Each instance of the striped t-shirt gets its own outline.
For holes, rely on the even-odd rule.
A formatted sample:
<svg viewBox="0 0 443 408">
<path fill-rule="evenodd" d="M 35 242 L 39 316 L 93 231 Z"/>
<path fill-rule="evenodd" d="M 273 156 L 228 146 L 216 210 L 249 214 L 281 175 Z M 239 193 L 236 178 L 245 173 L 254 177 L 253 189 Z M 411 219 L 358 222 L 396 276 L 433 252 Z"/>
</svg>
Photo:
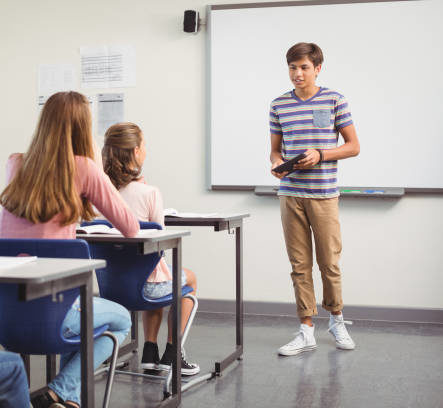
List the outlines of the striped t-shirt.
<svg viewBox="0 0 443 408">
<path fill-rule="evenodd" d="M 317 93 L 309 99 L 304 101 L 298 98 L 293 91 L 288 92 L 277 98 L 271 103 L 270 114 L 270 127 L 271 133 L 282 135 L 282 155 L 285 162 L 308 149 L 325 149 L 336 148 L 340 129 L 353 123 L 350 111 L 344 96 L 335 91 L 321 87 Z M 337 160 L 324 161 L 310 169 L 294 171 L 281 179 L 278 195 L 323 199 L 337 197 L 339 193 L 337 186 Z"/>
</svg>

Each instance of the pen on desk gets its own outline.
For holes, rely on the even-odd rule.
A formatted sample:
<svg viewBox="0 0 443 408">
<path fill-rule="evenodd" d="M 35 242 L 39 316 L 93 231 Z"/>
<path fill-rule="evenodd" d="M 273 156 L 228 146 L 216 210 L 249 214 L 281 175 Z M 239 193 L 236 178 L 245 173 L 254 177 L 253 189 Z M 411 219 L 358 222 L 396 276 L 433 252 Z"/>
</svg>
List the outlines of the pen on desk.
<svg viewBox="0 0 443 408">
<path fill-rule="evenodd" d="M 384 190 L 375 190 L 369 189 L 364 191 L 366 192 L 364 193 L 384 193 Z"/>
<path fill-rule="evenodd" d="M 341 192 L 346 193 L 361 193 L 361 190 L 351 189 L 343 189 L 345 190 L 341 190 Z"/>
</svg>

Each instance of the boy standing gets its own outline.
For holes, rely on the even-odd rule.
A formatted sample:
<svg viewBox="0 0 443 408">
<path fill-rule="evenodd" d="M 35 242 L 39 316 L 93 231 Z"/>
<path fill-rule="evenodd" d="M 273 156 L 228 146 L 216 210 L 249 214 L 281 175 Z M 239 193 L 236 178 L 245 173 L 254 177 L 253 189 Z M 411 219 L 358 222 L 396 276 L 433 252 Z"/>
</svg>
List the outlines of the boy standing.
<svg viewBox="0 0 443 408">
<path fill-rule="evenodd" d="M 298 43 L 289 49 L 286 56 L 289 70 L 289 77 L 295 88 L 272 101 L 270 111 L 271 151 L 272 174 L 281 180 L 278 194 L 280 199 L 281 216 L 287 251 L 292 268 L 291 275 L 295 292 L 297 312 L 301 322 L 300 331 L 293 340 L 277 350 L 282 355 L 293 355 L 316 348 L 312 318 L 317 312 L 312 276 L 313 261 L 311 231 L 314 235 L 317 263 L 321 272 L 323 287 L 323 298 L 322 307 L 330 312 L 329 331 L 334 335 L 337 348 L 354 350 L 355 344 L 347 332 L 342 313 L 341 275 L 338 263 L 341 250 L 341 239 L 338 215 L 337 160 L 358 155 L 360 147 L 346 99 L 337 92 L 316 85 L 316 78 L 320 72 L 323 56 L 321 49 L 315 43 Z M 272 169 L 295 156 L 303 152 L 307 156 L 294 166 L 294 172 L 275 173 Z M 337 148 L 338 132 L 343 136 L 344 144 Z"/>
</svg>

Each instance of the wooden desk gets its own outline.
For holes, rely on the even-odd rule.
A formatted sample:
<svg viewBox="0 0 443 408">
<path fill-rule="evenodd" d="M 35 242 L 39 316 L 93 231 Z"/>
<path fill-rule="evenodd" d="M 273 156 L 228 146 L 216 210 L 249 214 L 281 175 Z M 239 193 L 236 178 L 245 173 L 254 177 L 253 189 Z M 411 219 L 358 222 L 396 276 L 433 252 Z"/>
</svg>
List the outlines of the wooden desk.
<svg viewBox="0 0 443 408">
<path fill-rule="evenodd" d="M 146 236 L 140 235 L 133 238 L 126 238 L 121 235 L 109 234 L 77 234 L 77 238 L 96 243 L 98 242 L 107 243 L 111 245 L 120 244 L 137 246 L 138 252 L 145 255 L 169 249 L 173 249 L 173 302 L 172 306 L 174 311 L 173 318 L 173 340 L 174 354 L 175 358 L 172 365 L 172 395 L 160 404 L 161 407 L 178 407 L 181 402 L 181 330 L 180 326 L 181 306 L 181 295 L 182 245 L 181 241 L 182 237 L 190 235 L 190 231 L 143 230 L 140 231 L 153 231 Z M 136 311 L 131 311 L 133 324 L 131 332 L 131 343 L 121 348 L 119 352 L 119 356 L 138 349 L 138 319 Z"/>
<path fill-rule="evenodd" d="M 235 351 L 221 361 L 215 363 L 215 368 L 214 375 L 219 376 L 223 370 L 236 360 L 240 360 L 243 353 L 243 242 L 242 231 L 244 218 L 249 217 L 248 213 L 235 213 L 231 214 L 218 214 L 214 217 L 185 218 L 170 216 L 165 217 L 165 226 L 177 226 L 184 227 L 193 226 L 214 227 L 214 231 L 221 231 L 235 229 L 236 239 L 236 330 L 236 347 Z"/>
<path fill-rule="evenodd" d="M 54 258 L 38 258 L 37 260 L 15 267 L 0 271 L 0 283 L 9 283 L 18 284 L 19 292 L 19 300 L 28 301 L 48 295 L 52 295 L 55 299 L 58 292 L 73 288 L 80 288 L 81 318 L 81 407 L 94 408 L 94 392 L 93 353 L 93 321 L 92 298 L 92 271 L 105 266 L 106 262 L 102 260 Z"/>
</svg>

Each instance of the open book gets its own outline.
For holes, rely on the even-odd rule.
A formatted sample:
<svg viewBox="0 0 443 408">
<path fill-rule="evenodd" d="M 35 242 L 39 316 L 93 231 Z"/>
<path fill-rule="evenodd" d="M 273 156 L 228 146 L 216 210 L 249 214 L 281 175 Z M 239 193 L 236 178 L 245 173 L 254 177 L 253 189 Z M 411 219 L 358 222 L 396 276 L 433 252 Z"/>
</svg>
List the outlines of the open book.
<svg viewBox="0 0 443 408">
<path fill-rule="evenodd" d="M 76 229 L 76 233 L 82 234 L 110 234 L 121 235 L 121 233 L 118 229 L 109 227 L 109 226 L 102 224 L 95 224 L 97 225 L 81 226 L 77 226 Z"/>
<path fill-rule="evenodd" d="M 172 208 L 166 208 L 168 209 L 164 209 L 164 216 L 176 217 L 187 218 L 209 218 L 216 217 L 219 215 L 216 213 L 198 213 L 182 212 L 178 212 L 176 209 Z"/>
<path fill-rule="evenodd" d="M 118 229 L 109 227 L 109 226 L 102 224 L 95 224 L 97 225 L 81 226 L 76 226 L 76 234 L 104 234 L 119 235 L 123 235 Z M 143 229 L 138 232 L 137 236 L 148 236 L 158 234 L 158 230 L 154 229 Z"/>
</svg>

